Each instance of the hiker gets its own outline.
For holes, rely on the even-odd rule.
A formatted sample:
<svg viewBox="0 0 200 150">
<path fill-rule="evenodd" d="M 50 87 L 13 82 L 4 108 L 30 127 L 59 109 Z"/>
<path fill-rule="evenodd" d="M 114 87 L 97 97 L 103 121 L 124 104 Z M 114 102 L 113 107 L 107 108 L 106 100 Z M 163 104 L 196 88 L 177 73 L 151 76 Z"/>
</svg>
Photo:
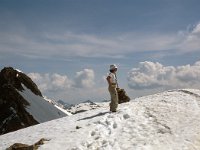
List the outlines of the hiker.
<svg viewBox="0 0 200 150">
<path fill-rule="evenodd" d="M 117 70 L 117 66 L 114 64 L 112 65 L 110 65 L 110 72 L 108 76 L 107 75 L 108 86 L 109 84 L 108 89 L 111 97 L 110 110 L 110 111 L 115 112 L 116 112 L 118 105 L 118 98 L 117 87 L 118 89 L 117 85 L 118 87 L 116 75 Z"/>
</svg>

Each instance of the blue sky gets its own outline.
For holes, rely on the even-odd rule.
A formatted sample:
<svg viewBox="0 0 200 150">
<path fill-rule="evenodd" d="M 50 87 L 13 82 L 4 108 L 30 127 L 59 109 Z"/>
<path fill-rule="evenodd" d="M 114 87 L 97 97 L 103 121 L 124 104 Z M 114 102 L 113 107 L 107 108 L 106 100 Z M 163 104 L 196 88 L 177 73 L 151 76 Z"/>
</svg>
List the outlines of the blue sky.
<svg viewBox="0 0 200 150">
<path fill-rule="evenodd" d="M 105 80 L 103 79 L 108 71 L 109 65 L 115 63 L 119 66 L 118 76 L 121 87 L 126 89 L 129 95 L 133 98 L 139 96 L 153 93 L 171 88 L 199 88 L 196 84 L 192 84 L 194 79 L 199 79 L 200 73 L 193 70 L 198 64 L 200 53 L 200 0 L 153 0 L 149 1 L 141 0 L 77 0 L 37 0 L 33 1 L 29 0 L 0 0 L 0 68 L 7 66 L 12 66 L 20 69 L 31 76 L 39 86 L 45 96 L 55 99 L 62 99 L 71 103 L 75 103 L 89 99 L 96 100 L 109 99 Z M 170 86 L 161 81 L 167 80 L 164 75 L 160 80 L 160 74 L 156 75 L 144 70 L 149 65 L 151 69 L 155 68 L 160 69 L 156 62 L 159 62 L 162 66 L 161 72 L 168 72 L 168 66 L 174 67 L 171 72 L 177 81 L 172 82 L 168 81 L 168 83 L 177 83 Z M 184 79 L 187 79 L 187 84 L 183 81 L 180 73 L 185 74 Z M 181 66 L 187 70 L 187 74 L 180 71 Z M 160 85 L 153 82 L 159 82 L 164 84 Z M 145 75 L 153 77 L 150 80 Z M 187 66 L 190 63 L 189 72 Z M 140 62 L 149 61 L 144 64 Z M 150 84 L 148 87 L 147 82 Z M 141 84 L 141 86 L 135 85 Z"/>
</svg>

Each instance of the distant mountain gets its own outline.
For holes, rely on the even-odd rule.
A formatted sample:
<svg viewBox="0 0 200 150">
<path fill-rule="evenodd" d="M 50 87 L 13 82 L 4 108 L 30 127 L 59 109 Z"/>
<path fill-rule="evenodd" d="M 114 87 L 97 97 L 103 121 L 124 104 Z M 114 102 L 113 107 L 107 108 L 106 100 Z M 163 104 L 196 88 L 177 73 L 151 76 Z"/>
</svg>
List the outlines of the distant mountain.
<svg viewBox="0 0 200 150">
<path fill-rule="evenodd" d="M 4 134 L 13 131 L 33 125 L 44 122 L 62 117 L 67 116 L 67 114 L 57 108 L 52 104 L 45 100 L 37 86 L 27 75 L 22 72 L 18 70 L 16 70 L 11 67 L 7 67 L 3 69 L 2 69 L 0 73 L 0 134 Z"/>
<path fill-rule="evenodd" d="M 91 101 L 89 100 L 86 101 L 75 105 L 71 105 L 73 106 L 67 108 L 66 110 L 72 114 L 75 114 L 83 112 L 90 110 L 99 108 L 100 107 L 101 107 L 99 102 L 99 104 Z"/>
<path fill-rule="evenodd" d="M 70 108 L 72 105 L 73 107 L 73 105 L 63 101 L 64 100 L 58 100 L 57 102 L 58 106 L 62 107 L 60 108 L 66 109 Z"/>
</svg>

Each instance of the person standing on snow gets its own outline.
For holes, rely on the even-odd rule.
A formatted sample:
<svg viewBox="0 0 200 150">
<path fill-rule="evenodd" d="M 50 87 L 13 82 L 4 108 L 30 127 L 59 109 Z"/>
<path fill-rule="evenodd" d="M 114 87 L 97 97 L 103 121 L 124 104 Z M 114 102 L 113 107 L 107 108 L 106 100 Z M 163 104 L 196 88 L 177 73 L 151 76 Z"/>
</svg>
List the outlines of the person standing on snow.
<svg viewBox="0 0 200 150">
<path fill-rule="evenodd" d="M 115 112 L 117 111 L 118 103 L 118 98 L 117 87 L 118 89 L 117 85 L 118 87 L 116 75 L 117 70 L 117 66 L 114 64 L 112 65 L 110 65 L 110 72 L 108 76 L 107 75 L 108 86 L 109 84 L 108 89 L 111 97 L 110 110 L 110 111 Z"/>
</svg>

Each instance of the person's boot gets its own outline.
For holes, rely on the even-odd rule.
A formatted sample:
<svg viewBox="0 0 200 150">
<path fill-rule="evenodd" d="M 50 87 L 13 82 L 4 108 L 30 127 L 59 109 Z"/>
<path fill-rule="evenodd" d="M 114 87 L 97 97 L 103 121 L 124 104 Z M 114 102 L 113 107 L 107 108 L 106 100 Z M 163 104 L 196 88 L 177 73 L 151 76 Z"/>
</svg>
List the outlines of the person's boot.
<svg viewBox="0 0 200 150">
<path fill-rule="evenodd" d="M 117 112 L 117 110 L 109 110 L 112 112 Z"/>
</svg>

